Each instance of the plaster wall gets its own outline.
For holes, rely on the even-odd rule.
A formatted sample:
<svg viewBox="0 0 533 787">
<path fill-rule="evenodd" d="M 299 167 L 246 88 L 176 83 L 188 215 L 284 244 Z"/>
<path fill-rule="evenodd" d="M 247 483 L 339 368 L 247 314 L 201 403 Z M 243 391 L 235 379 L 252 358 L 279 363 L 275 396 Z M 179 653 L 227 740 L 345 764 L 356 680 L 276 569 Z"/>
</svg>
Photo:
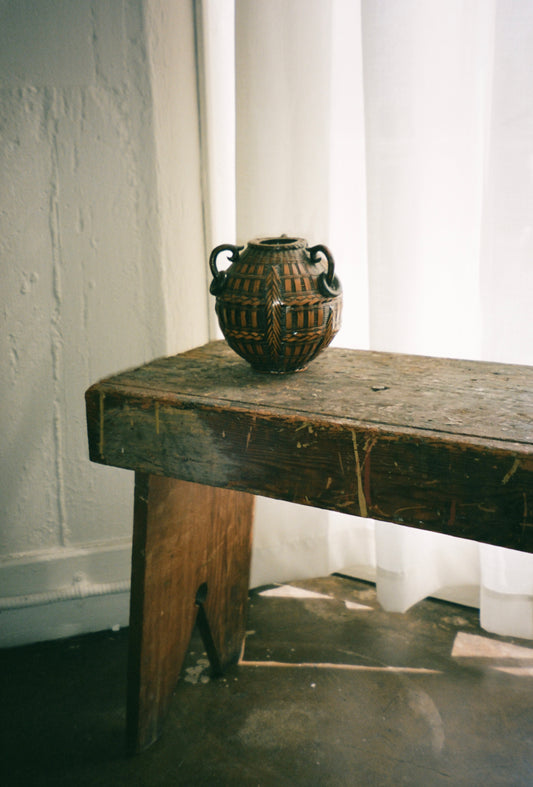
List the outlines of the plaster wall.
<svg viewBox="0 0 533 787">
<path fill-rule="evenodd" d="M 0 248 L 1 377 L 0 572 L 0 645 L 50 638 L 127 622 L 133 474 L 88 463 L 83 392 L 94 380 L 162 354 L 183 350 L 208 338 L 200 192 L 185 193 L 184 182 L 201 182 L 195 93 L 192 3 L 130 0 L 8 0 L 0 4 Z M 182 76 L 180 95 L 172 95 L 167 88 L 173 76 Z M 176 109 L 178 99 L 189 113 L 186 125 Z M 77 599 L 68 611 L 60 597 Z M 169 155 L 173 139 L 178 147 L 174 159 Z M 180 179 L 180 163 L 187 169 Z"/>
</svg>

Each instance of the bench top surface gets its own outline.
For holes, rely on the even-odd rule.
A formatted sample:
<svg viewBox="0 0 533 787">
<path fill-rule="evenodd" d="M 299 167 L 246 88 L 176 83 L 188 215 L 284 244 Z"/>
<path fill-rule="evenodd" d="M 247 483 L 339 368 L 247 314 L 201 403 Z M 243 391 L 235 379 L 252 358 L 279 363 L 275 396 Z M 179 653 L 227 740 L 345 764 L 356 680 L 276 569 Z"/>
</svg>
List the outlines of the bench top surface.
<svg viewBox="0 0 533 787">
<path fill-rule="evenodd" d="M 533 371 L 532 367 L 329 348 L 300 373 L 275 375 L 257 373 L 221 341 L 112 376 L 92 386 L 86 393 L 89 452 L 93 461 L 139 472 L 167 476 L 411 526 L 533 552 Z"/>
<path fill-rule="evenodd" d="M 382 428 L 389 432 L 431 433 L 444 439 L 513 445 L 526 455 L 533 454 L 533 367 L 516 365 L 336 348 L 328 348 L 303 371 L 291 374 L 265 374 L 256 372 L 222 341 L 215 341 L 185 353 L 155 360 L 141 367 L 123 372 L 97 383 L 92 389 L 126 399 L 143 397 L 169 405 L 173 402 L 194 406 L 301 417 L 314 421 L 343 422 Z"/>
</svg>

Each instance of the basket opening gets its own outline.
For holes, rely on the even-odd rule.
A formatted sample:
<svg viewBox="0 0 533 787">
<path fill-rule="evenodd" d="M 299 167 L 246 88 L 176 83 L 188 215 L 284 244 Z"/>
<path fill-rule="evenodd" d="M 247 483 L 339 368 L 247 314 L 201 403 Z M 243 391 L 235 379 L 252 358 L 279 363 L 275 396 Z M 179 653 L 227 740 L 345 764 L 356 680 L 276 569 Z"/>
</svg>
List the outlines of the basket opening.
<svg viewBox="0 0 533 787">
<path fill-rule="evenodd" d="M 291 244 L 295 243 L 299 239 L 295 238 L 280 237 L 278 238 L 269 238 L 260 240 L 259 243 L 261 245 L 275 245 L 275 246 Z"/>
</svg>

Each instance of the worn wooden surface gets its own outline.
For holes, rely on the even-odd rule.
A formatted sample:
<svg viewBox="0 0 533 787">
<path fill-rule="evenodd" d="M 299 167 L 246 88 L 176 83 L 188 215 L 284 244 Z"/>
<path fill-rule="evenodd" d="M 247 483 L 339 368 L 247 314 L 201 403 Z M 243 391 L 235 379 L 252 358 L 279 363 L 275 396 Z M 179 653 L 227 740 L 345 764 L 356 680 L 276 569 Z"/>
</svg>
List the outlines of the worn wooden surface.
<svg viewBox="0 0 533 787">
<path fill-rule="evenodd" d="M 180 673 L 198 611 L 196 601 L 199 591 L 221 668 L 238 659 L 244 637 L 249 574 L 253 496 L 212 487 L 208 488 L 174 479 L 136 473 L 135 490 L 133 562 L 131 595 L 127 725 L 128 748 L 130 752 L 142 751 L 159 737 L 170 700 Z"/>
<path fill-rule="evenodd" d="M 262 495 L 441 532 L 526 551 L 533 551 L 533 367 L 528 367 L 329 348 L 304 371 L 290 375 L 257 374 L 222 342 L 213 342 L 188 353 L 160 360 L 102 381 L 87 391 L 90 456 L 96 462 Z"/>
</svg>

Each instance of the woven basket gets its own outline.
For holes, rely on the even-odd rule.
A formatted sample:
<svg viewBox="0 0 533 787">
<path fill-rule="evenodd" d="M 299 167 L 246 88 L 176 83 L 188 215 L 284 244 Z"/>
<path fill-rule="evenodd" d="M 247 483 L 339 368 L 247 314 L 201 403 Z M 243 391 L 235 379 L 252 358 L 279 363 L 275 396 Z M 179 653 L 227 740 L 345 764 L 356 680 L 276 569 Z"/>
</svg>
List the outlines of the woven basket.
<svg viewBox="0 0 533 787">
<path fill-rule="evenodd" d="M 334 261 L 328 249 L 321 245 L 308 248 L 305 239 L 283 237 L 255 239 L 244 248 L 226 244 L 216 247 L 211 254 L 210 266 L 213 277 L 210 290 L 216 297 L 216 311 L 221 329 L 230 347 L 259 371 L 279 373 L 301 370 L 329 344 L 339 329 L 342 304 L 341 286 L 334 272 Z M 216 258 L 224 252 L 230 252 L 231 267 L 218 271 Z"/>
</svg>

